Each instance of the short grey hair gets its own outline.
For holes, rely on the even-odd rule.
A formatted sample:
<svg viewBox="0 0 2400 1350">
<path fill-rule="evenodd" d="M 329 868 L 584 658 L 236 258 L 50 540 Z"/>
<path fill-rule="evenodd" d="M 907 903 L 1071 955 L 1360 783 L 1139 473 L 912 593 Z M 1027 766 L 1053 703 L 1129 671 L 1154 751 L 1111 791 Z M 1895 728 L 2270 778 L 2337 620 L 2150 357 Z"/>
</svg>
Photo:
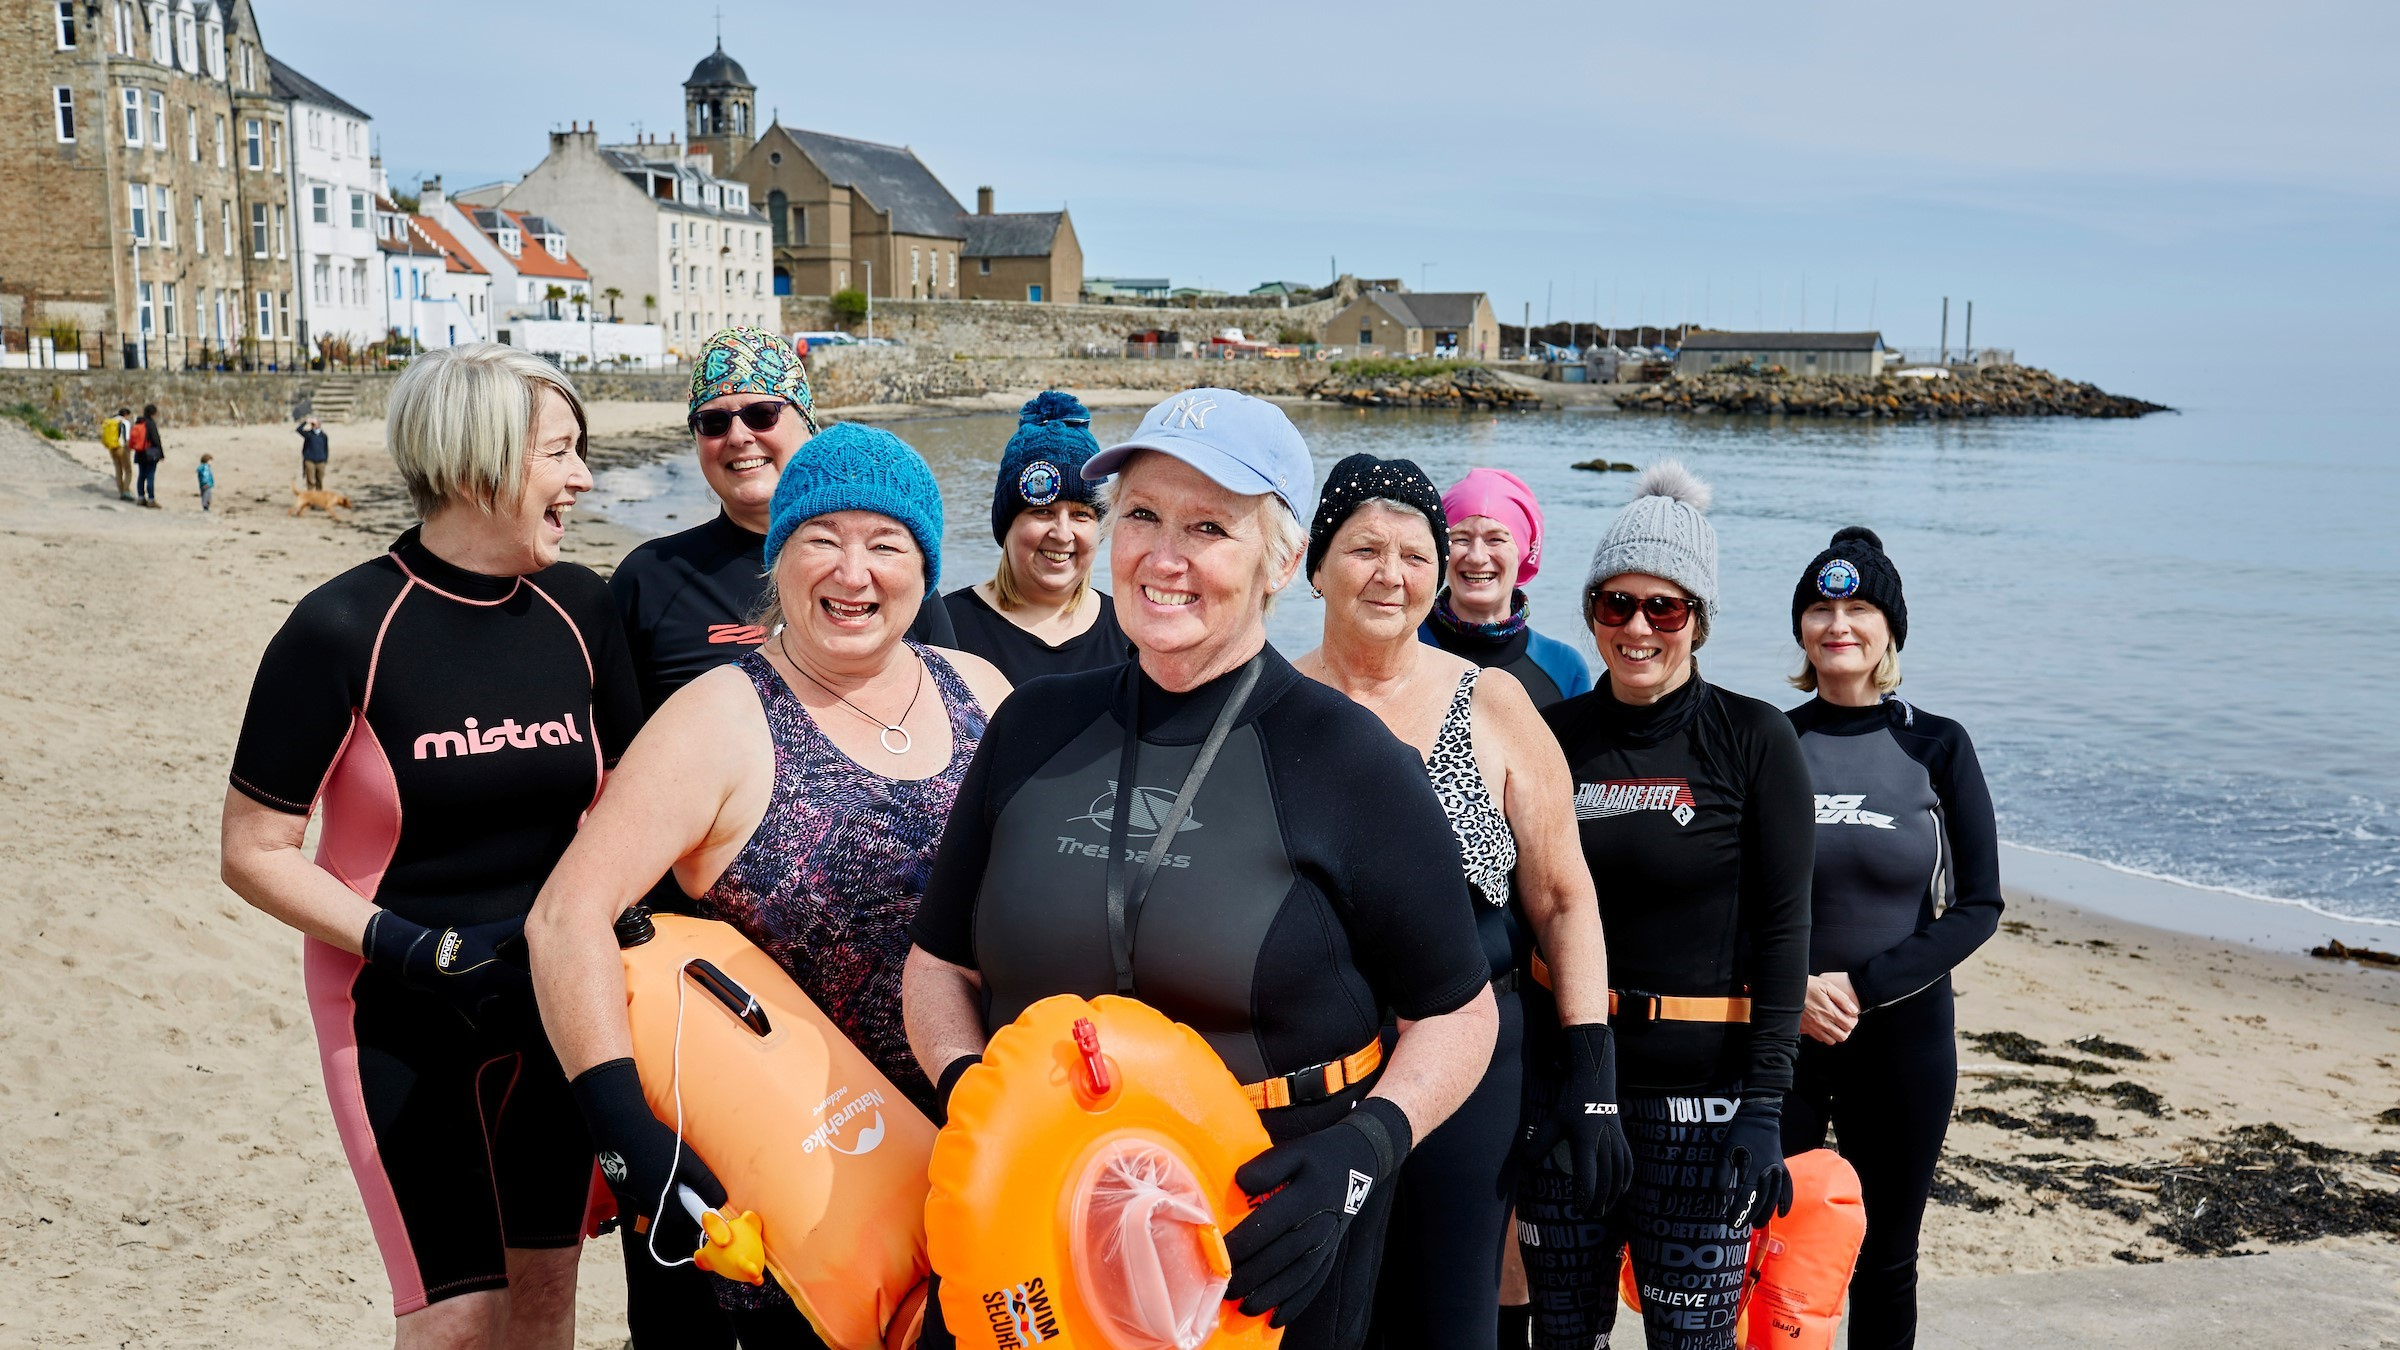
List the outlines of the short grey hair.
<svg viewBox="0 0 2400 1350">
<path fill-rule="evenodd" d="M 577 454 L 588 450 L 588 423 L 581 398 L 565 374 L 533 353 L 495 343 L 475 342 L 417 355 L 391 388 L 386 442 L 419 516 L 427 519 L 448 502 L 471 502 L 488 512 L 521 493 L 526 473 L 525 458 L 540 390 L 547 386 L 565 399 L 579 426 Z"/>
<path fill-rule="evenodd" d="M 1308 542 L 1307 529 L 1296 517 L 1290 505 L 1279 495 L 1271 492 L 1252 496 L 1265 544 L 1265 566 L 1268 577 L 1280 576 L 1305 552 Z M 1120 516 L 1117 498 L 1127 473 L 1121 470 L 1099 485 L 1097 495 L 1102 511 L 1100 539 L 1104 543 L 1110 540 Z M 1271 613 L 1278 592 L 1271 590 L 1265 595 L 1264 610 Z M 1127 468 L 1140 461 L 1140 455 L 1127 460 Z"/>
</svg>

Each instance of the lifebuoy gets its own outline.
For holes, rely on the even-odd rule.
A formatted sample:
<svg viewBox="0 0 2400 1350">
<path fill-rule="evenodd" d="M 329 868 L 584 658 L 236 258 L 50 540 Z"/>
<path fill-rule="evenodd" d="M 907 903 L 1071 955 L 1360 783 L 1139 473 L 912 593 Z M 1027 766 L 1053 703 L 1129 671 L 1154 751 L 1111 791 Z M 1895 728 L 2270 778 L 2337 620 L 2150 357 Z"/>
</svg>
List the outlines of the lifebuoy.
<svg viewBox="0 0 2400 1350">
<path fill-rule="evenodd" d="M 926 1229 L 946 1323 L 962 1348 L 996 1350 L 1054 1343 L 1063 1350 L 1258 1350 L 1279 1345 L 1282 1332 L 1222 1301 L 1230 1264 L 1221 1235 L 1250 1211 L 1250 1201 L 1234 1180 L 1236 1169 L 1269 1146 L 1268 1136 L 1235 1078 L 1200 1036 L 1134 999 L 1061 995 L 1041 1000 L 992 1037 L 980 1062 L 959 1079 L 932 1154 Z"/>
</svg>

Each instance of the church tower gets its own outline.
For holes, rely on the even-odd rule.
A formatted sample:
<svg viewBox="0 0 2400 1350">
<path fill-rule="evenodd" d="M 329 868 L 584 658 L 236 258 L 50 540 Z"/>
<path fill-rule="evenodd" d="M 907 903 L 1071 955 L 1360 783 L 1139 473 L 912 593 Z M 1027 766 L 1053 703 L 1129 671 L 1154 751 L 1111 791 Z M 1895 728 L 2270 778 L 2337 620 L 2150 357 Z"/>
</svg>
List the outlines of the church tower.
<svg viewBox="0 0 2400 1350">
<path fill-rule="evenodd" d="M 741 65 L 723 51 L 721 37 L 715 50 L 696 65 L 684 85 L 687 122 L 686 138 L 692 152 L 707 152 L 713 155 L 713 172 L 720 177 L 730 177 L 757 134 L 754 118 L 754 88 Z"/>
</svg>

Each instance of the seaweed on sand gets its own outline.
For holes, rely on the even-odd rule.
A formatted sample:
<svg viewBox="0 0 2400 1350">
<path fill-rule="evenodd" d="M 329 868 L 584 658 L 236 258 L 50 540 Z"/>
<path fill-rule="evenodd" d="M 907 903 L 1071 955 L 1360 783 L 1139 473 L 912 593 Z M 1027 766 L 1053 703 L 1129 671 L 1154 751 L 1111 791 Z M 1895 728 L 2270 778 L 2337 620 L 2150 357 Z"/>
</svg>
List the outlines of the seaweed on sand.
<svg viewBox="0 0 2400 1350">
<path fill-rule="evenodd" d="M 2102 1074 L 2119 1072 L 2113 1065 L 2089 1059 L 2075 1059 L 2048 1053 L 2043 1043 L 2013 1031 L 1966 1033 L 1965 1038 L 1983 1051 L 2004 1061 L 2039 1066 L 2066 1068 L 2076 1072 Z"/>
</svg>

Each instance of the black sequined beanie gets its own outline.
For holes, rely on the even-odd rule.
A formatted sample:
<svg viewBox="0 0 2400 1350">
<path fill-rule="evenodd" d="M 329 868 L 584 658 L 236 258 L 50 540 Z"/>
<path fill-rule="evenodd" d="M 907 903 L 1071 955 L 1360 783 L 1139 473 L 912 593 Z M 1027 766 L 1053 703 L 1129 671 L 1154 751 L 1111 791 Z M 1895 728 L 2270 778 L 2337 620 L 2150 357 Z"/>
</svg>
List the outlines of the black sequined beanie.
<svg viewBox="0 0 2400 1350">
<path fill-rule="evenodd" d="M 1303 576 L 1313 578 L 1323 562 L 1335 534 L 1362 503 L 1374 499 L 1387 499 L 1408 506 L 1423 515 L 1431 528 L 1437 572 L 1437 589 L 1446 577 L 1448 530 L 1440 492 L 1414 461 L 1404 458 L 1384 459 L 1362 452 L 1347 456 L 1333 467 L 1321 491 L 1310 532 Z"/>
<path fill-rule="evenodd" d="M 1901 575 L 1883 550 L 1879 537 L 1865 526 L 1847 526 L 1835 532 L 1829 545 L 1808 564 L 1795 587 L 1792 604 L 1792 623 L 1795 640 L 1799 638 L 1802 615 L 1810 605 L 1823 601 L 1856 598 L 1874 605 L 1885 614 L 1895 652 L 1905 647 L 1907 617 Z"/>
</svg>

